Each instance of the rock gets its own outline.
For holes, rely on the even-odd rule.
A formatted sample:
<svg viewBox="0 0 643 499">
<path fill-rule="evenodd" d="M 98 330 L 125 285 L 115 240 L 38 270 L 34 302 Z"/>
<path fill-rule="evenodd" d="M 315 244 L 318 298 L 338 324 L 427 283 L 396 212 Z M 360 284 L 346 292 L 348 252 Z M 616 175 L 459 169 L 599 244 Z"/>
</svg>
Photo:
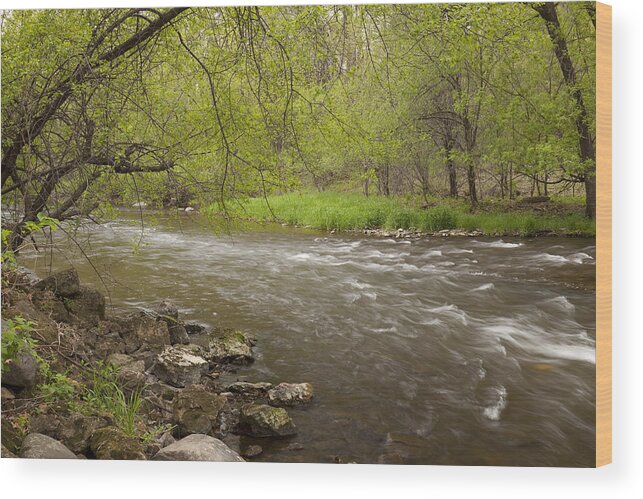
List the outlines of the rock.
<svg viewBox="0 0 643 499">
<path fill-rule="evenodd" d="M 269 404 L 276 406 L 291 406 L 309 403 L 313 397 L 313 388 L 311 384 L 307 383 L 289 384 L 291 383 L 281 383 L 269 391 L 268 394 Z"/>
<path fill-rule="evenodd" d="M 251 342 L 241 331 L 229 330 L 224 332 L 222 336 L 214 337 L 210 339 L 209 346 L 209 355 L 208 360 L 219 363 L 229 363 L 243 365 L 253 363 L 254 359 L 251 349 Z"/>
<path fill-rule="evenodd" d="M 164 300 L 154 309 L 154 313 L 158 315 L 162 319 L 170 319 L 173 323 L 177 323 L 179 314 L 178 309 L 175 304 L 168 300 Z"/>
<path fill-rule="evenodd" d="M 244 460 L 240 456 L 221 441 L 211 436 L 200 434 L 192 434 L 160 450 L 153 458 L 153 460 L 168 461 L 207 461 L 230 462 L 243 462 Z"/>
<path fill-rule="evenodd" d="M 130 354 L 140 349 L 158 352 L 162 351 L 164 347 L 171 344 L 169 332 L 166 322 L 156 319 L 156 317 L 143 313 L 137 313 L 123 320 L 123 330 L 121 334 L 126 346 L 126 353 Z"/>
<path fill-rule="evenodd" d="M 96 430 L 108 426 L 109 422 L 105 419 L 97 416 L 87 416 L 79 413 L 63 414 L 58 414 L 52 411 L 35 416 L 31 421 L 31 430 L 34 432 L 44 434 L 61 442 L 76 454 L 88 452 L 90 446 L 89 442 L 91 437 Z"/>
<path fill-rule="evenodd" d="M 86 346 L 90 348 L 93 355 L 100 359 L 105 360 L 112 354 L 116 354 L 125 353 L 126 349 L 126 343 L 121 337 L 123 329 L 117 319 L 111 320 L 101 321 L 98 325 L 87 330 L 84 336 Z"/>
<path fill-rule="evenodd" d="M 17 456 L 6 447 L 3 445 L 1 445 L 1 458 L 16 458 L 19 456 Z"/>
<path fill-rule="evenodd" d="M 194 385 L 182 390 L 175 395 L 172 407 L 173 422 L 177 425 L 177 435 L 184 436 L 191 434 L 209 434 L 216 431 L 218 418 L 220 412 L 226 406 L 227 402 L 226 398 L 208 391 L 203 386 Z"/>
<path fill-rule="evenodd" d="M 172 345 L 179 344 L 189 344 L 190 342 L 189 337 L 187 331 L 183 325 L 177 323 L 170 326 L 167 328 L 169 329 L 170 341 Z"/>
<path fill-rule="evenodd" d="M 154 367 L 154 374 L 162 381 L 176 387 L 183 387 L 198 383 L 202 375 L 207 374 L 209 368 L 209 364 L 204 358 L 199 355 L 201 349 L 195 345 L 177 345 L 164 348 L 162 353 L 158 355 L 156 363 Z"/>
<path fill-rule="evenodd" d="M 64 302 L 67 309 L 79 322 L 96 325 L 101 321 L 105 319 L 105 298 L 100 292 L 88 286 L 81 285 L 78 293 L 72 297 L 66 298 Z"/>
<path fill-rule="evenodd" d="M 145 362 L 142 360 L 137 360 L 128 355 L 117 353 L 111 355 L 107 358 L 107 362 L 120 369 L 118 377 L 119 384 L 126 396 L 130 396 L 135 392 L 140 391 L 144 388 L 147 379 L 145 373 Z"/>
<path fill-rule="evenodd" d="M 189 207 L 186 207 L 184 211 L 187 212 L 191 212 L 196 210 L 192 207 L 188 206 Z"/>
<path fill-rule="evenodd" d="M 296 432 L 296 427 L 285 409 L 272 407 L 268 405 L 260 404 L 252 404 L 243 408 L 241 412 L 238 428 L 239 433 L 255 437 L 274 437 L 294 435 Z"/>
<path fill-rule="evenodd" d="M 79 277 L 76 269 L 71 268 L 53 274 L 40 281 L 33 286 L 35 290 L 47 290 L 53 292 L 56 296 L 63 297 L 73 297 L 81 292 L 81 287 Z"/>
<path fill-rule="evenodd" d="M 3 403 L 7 401 L 15 399 L 15 395 L 7 388 L 3 386 L 1 389 L 1 400 Z"/>
<path fill-rule="evenodd" d="M 250 458 L 256 457 L 262 453 L 263 452 L 263 448 L 261 446 L 257 445 L 250 445 L 242 453 L 243 457 Z"/>
<path fill-rule="evenodd" d="M 36 290 L 32 295 L 32 301 L 35 307 L 41 312 L 47 315 L 47 317 L 56 322 L 70 322 L 71 318 L 70 314 L 62 300 L 66 299 L 55 295 L 53 291 L 47 289 L 43 290 Z"/>
<path fill-rule="evenodd" d="M 176 442 L 176 440 L 170 431 L 168 431 L 164 433 L 159 437 L 158 441 L 162 448 L 166 447 Z"/>
<path fill-rule="evenodd" d="M 94 455 L 97 459 L 120 460 L 144 460 L 146 459 L 143 447 L 138 438 L 128 436 L 119 429 L 112 426 L 98 429 L 92 436 L 90 442 L 90 448 Z"/>
<path fill-rule="evenodd" d="M 256 383 L 244 382 L 236 382 L 227 386 L 226 389 L 228 391 L 234 393 L 256 397 L 265 395 L 273 386 L 271 383 L 263 382 Z"/>
<path fill-rule="evenodd" d="M 3 415 L 1 419 L 1 444 L 5 447 L 12 453 L 17 454 L 24 439 L 26 433 L 21 428 L 14 426 L 10 420 Z"/>
<path fill-rule="evenodd" d="M 132 207 L 137 208 L 144 208 L 148 206 L 147 203 L 143 202 L 136 202 L 132 204 Z"/>
<path fill-rule="evenodd" d="M 15 357 L 4 361 L 4 371 L 2 374 L 2 384 L 21 389 L 30 388 L 35 385 L 39 369 L 38 363 L 31 352 L 23 351 L 18 353 Z"/>
<path fill-rule="evenodd" d="M 304 445 L 298 442 L 292 442 L 285 447 L 285 450 L 290 451 L 300 451 L 304 449 Z"/>
<path fill-rule="evenodd" d="M 206 332 L 208 328 L 204 325 L 196 322 L 185 322 L 184 326 L 188 334 L 198 334 Z"/>
<path fill-rule="evenodd" d="M 25 437 L 22 444 L 19 456 L 23 458 L 38 459 L 77 459 L 75 454 L 61 443 L 51 437 L 37 433 L 31 433 Z"/>
</svg>

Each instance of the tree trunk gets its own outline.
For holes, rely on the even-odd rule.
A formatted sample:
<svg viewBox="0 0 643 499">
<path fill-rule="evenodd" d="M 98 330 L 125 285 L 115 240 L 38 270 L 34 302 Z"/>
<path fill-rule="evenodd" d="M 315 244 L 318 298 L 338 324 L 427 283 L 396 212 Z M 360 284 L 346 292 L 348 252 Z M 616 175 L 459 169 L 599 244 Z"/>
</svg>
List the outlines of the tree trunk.
<svg viewBox="0 0 643 499">
<path fill-rule="evenodd" d="M 595 175 L 596 169 L 594 144 L 590 134 L 587 109 L 584 102 L 582 93 L 577 85 L 575 70 L 568 49 L 567 42 L 562 32 L 554 3 L 540 3 L 531 5 L 545 22 L 549 36 L 554 46 L 554 51 L 563 75 L 565 82 L 575 101 L 577 109 L 576 126 L 578 132 L 580 157 L 581 161 L 586 167 L 585 179 L 586 201 L 586 216 L 594 220 L 596 210 Z"/>
</svg>

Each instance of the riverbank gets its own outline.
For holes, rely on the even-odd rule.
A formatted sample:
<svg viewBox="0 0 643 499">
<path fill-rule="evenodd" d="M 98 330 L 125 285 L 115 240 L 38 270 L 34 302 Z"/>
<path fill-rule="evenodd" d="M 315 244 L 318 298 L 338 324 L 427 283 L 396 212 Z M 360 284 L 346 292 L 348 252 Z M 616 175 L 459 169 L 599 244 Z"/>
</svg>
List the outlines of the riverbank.
<svg viewBox="0 0 643 499">
<path fill-rule="evenodd" d="M 253 348 L 258 340 L 238 330 L 217 328 L 180 319 L 178 308 L 166 300 L 154 307 L 116 316 L 106 314 L 105 297 L 95 289 L 81 284 L 76 270 L 67 269 L 39 281 L 29 274 L 16 271 L 3 271 L 2 333 L 2 457 L 36 458 L 237 461 L 254 458 L 261 454 L 263 442 L 291 437 L 298 431 L 286 408 L 307 405 L 313 398 L 313 387 L 308 383 L 220 382 L 221 375 L 237 372 L 255 361 Z"/>
<path fill-rule="evenodd" d="M 475 211 L 471 211 L 469 203 L 461 199 L 435 199 L 423 204 L 402 198 L 376 196 L 366 197 L 359 194 L 325 192 L 321 193 L 295 193 L 265 198 L 252 198 L 229 208 L 233 218 L 258 222 L 278 222 L 286 225 L 311 228 L 331 232 L 358 232 L 370 235 L 397 236 L 400 228 L 406 237 L 421 237 L 426 235 L 453 236 L 506 236 L 529 237 L 548 235 L 556 236 L 595 237 L 595 222 L 584 217 L 582 201 L 575 199 L 525 198 L 516 201 L 500 200 L 489 200 L 480 203 Z M 215 213 L 213 207 L 205 212 Z"/>
</svg>

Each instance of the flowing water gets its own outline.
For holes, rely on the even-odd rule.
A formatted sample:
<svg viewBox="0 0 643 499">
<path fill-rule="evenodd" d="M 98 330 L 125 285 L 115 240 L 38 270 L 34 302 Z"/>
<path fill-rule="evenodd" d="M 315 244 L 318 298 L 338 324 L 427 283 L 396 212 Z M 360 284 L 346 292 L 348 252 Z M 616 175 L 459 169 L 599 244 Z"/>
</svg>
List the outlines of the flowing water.
<svg viewBox="0 0 643 499">
<path fill-rule="evenodd" d="M 298 428 L 298 436 L 284 440 L 258 441 L 265 451 L 258 460 L 274 461 L 551 466 L 592 466 L 594 462 L 595 416 L 595 242 L 591 239 L 430 238 L 414 241 L 325 234 L 300 229 L 258 228 L 230 235 L 213 232 L 196 216 L 153 215 L 141 237 L 140 221 L 126 213 L 121 220 L 89 229 L 85 249 L 109 288 L 112 305 L 117 310 L 153 304 L 168 297 L 179 306 L 183 319 L 245 330 L 258 338 L 256 363 L 229 376 L 230 380 L 312 382 L 316 393 L 312 406 L 289 410 Z M 91 265 L 78 253 L 70 262 L 79 269 L 83 281 L 103 286 Z M 51 263 L 48 258 L 25 255 L 27 264 L 41 275 Z M 69 248 L 53 256 L 53 268 L 69 266 Z"/>
</svg>

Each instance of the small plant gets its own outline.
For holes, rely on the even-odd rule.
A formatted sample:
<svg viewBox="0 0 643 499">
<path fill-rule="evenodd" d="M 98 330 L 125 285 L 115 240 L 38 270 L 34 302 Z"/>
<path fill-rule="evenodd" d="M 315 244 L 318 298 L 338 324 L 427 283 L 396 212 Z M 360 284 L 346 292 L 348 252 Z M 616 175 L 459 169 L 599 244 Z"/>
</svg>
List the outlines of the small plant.
<svg viewBox="0 0 643 499">
<path fill-rule="evenodd" d="M 88 389 L 84 397 L 85 402 L 91 407 L 110 414 L 114 419 L 118 427 L 129 436 L 135 436 L 137 432 L 137 416 L 142 402 L 141 393 L 137 390 L 127 397 L 117 382 L 120 372 L 118 368 L 110 364 L 100 363 L 92 372 L 92 388 Z"/>
<path fill-rule="evenodd" d="M 46 375 L 46 382 L 39 385 L 38 389 L 40 394 L 46 402 L 64 401 L 68 401 L 72 400 L 76 393 L 76 388 L 74 383 L 67 375 L 60 373 L 50 373 L 49 371 Z"/>
<path fill-rule="evenodd" d="M 20 354 L 26 353 L 34 357 L 41 364 L 42 360 L 35 349 L 37 342 L 29 335 L 36 323 L 26 320 L 20 316 L 17 316 L 12 319 L 5 320 L 7 327 L 2 331 L 1 346 L 1 354 L 2 358 L 1 369 L 3 373 L 7 365 Z"/>
</svg>

